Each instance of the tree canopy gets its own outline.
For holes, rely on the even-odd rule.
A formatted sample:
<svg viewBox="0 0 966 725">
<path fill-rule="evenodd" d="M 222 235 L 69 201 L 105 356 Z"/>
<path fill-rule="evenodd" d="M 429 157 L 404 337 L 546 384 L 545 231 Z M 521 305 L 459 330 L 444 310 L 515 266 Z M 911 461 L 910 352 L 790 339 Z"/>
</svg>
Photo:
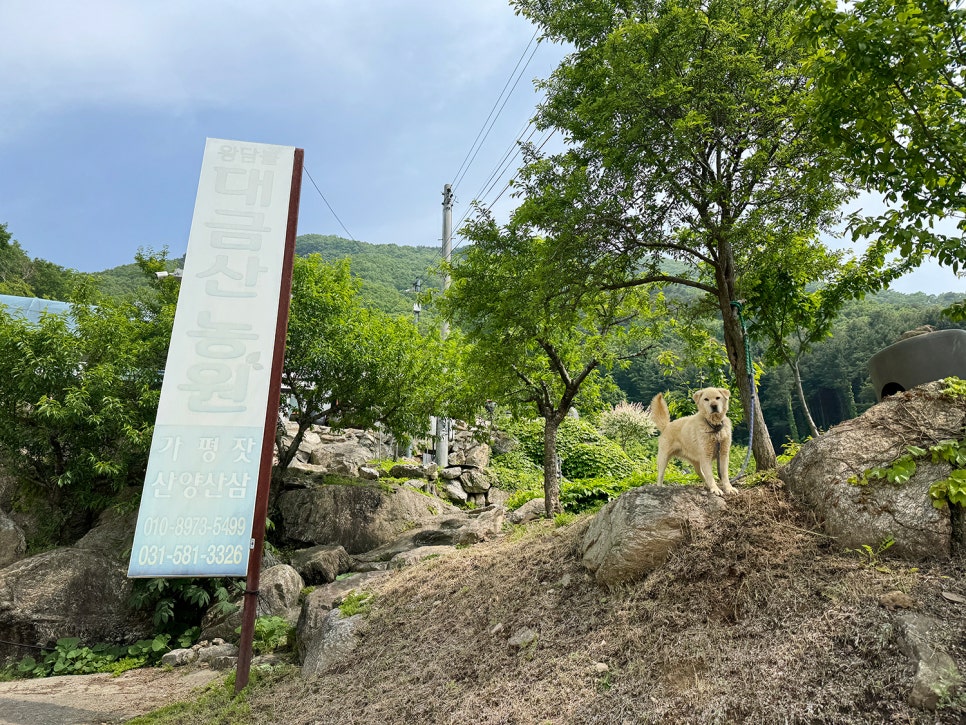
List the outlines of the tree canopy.
<svg viewBox="0 0 966 725">
<path fill-rule="evenodd" d="M 282 469 L 290 463 L 306 430 L 317 423 L 338 427 L 370 428 L 379 423 L 400 440 L 426 432 L 430 415 L 440 412 L 455 375 L 444 375 L 444 366 L 456 367 L 454 359 L 446 354 L 449 348 L 434 333 L 420 334 L 412 320 L 365 307 L 359 295 L 360 281 L 351 278 L 349 260 L 328 264 L 317 254 L 295 258 L 283 382 L 294 401 L 294 415 L 299 427 L 294 441 L 279 454 Z"/>
<path fill-rule="evenodd" d="M 177 291 L 173 280 L 158 281 L 138 299 L 87 298 L 72 306 L 70 315 L 45 314 L 37 325 L 0 308 L 0 364 L 5 372 L 0 378 L 0 453 L 55 510 L 49 518 L 52 541 L 67 542 L 77 526 L 81 532 L 127 486 L 142 479 L 150 445 Z M 157 259 L 144 257 L 145 270 Z"/>
<path fill-rule="evenodd" d="M 881 214 L 851 220 L 855 238 L 869 235 L 908 258 L 932 257 L 956 271 L 966 268 L 966 249 L 961 236 L 966 227 L 966 70 L 966 13 L 957 0 L 860 0 L 844 4 L 831 0 L 801 0 L 806 13 L 803 32 L 815 50 L 808 64 L 814 90 L 814 102 L 807 113 L 817 132 L 832 149 L 842 171 L 881 195 L 888 206 Z M 958 234 L 935 226 L 936 220 L 955 220 Z"/>
<path fill-rule="evenodd" d="M 645 289 L 605 290 L 581 281 L 587 270 L 555 257 L 556 246 L 536 234 L 525 220 L 500 228 L 485 213 L 464 231 L 474 243 L 459 262 L 451 267 L 452 283 L 442 303 L 443 313 L 461 329 L 470 348 L 466 353 L 467 377 L 473 380 L 482 397 L 493 399 L 519 412 L 537 413 L 544 420 L 544 488 L 547 516 L 560 512 L 560 484 L 556 466 L 556 433 L 563 420 L 576 405 L 586 412 L 600 408 L 613 381 L 606 374 L 624 361 L 643 354 L 655 319 L 649 312 L 652 301 Z"/>
<path fill-rule="evenodd" d="M 801 64 L 805 50 L 794 41 L 799 17 L 787 4 L 744 0 L 652 0 L 630 3 L 613 0 L 574 0 L 563 3 L 516 0 L 518 10 L 542 27 L 547 37 L 572 43 L 576 49 L 543 84 L 548 97 L 536 116 L 539 126 L 560 129 L 569 145 L 566 151 L 541 160 L 532 152 L 521 176 L 522 212 L 558 244 L 558 255 L 579 259 L 612 259 L 600 284 L 614 286 L 658 282 L 700 289 L 722 320 L 725 346 L 745 411 L 751 409 L 744 334 L 732 304 L 743 296 L 743 278 L 763 248 L 828 226 L 845 194 L 835 178 L 822 171 L 819 161 L 826 150 L 799 116 L 810 95 Z M 753 447 L 759 467 L 773 467 L 775 458 L 763 417 L 757 415 Z M 667 273 L 668 259 L 680 262 L 678 273 Z"/>
</svg>

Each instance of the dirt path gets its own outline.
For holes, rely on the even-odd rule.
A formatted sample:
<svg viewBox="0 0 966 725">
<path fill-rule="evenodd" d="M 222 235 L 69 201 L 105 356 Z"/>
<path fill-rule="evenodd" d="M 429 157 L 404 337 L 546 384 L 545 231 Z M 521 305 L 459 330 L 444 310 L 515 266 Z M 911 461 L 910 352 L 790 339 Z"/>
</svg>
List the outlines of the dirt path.
<svg viewBox="0 0 966 725">
<path fill-rule="evenodd" d="M 105 723 L 118 723 L 180 700 L 190 699 L 197 690 L 226 673 L 214 670 L 194 668 L 181 670 L 165 671 L 159 668 L 145 668 L 126 672 L 117 677 L 107 674 L 64 676 L 8 682 L 0 682 L 0 725 L 101 725 Z"/>
</svg>

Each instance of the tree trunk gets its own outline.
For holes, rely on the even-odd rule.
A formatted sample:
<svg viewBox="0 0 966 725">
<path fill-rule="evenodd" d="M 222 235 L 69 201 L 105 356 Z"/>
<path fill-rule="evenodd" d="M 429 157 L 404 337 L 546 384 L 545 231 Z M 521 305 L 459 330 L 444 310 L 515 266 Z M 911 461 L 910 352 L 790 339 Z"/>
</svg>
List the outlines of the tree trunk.
<svg viewBox="0 0 966 725">
<path fill-rule="evenodd" d="M 798 430 L 796 418 L 790 393 L 786 392 L 785 400 L 787 420 L 789 429 L 789 437 L 792 442 L 796 443 L 800 442 L 800 436 Z"/>
<path fill-rule="evenodd" d="M 798 397 L 809 429 L 813 438 L 817 438 L 821 435 L 811 415 L 805 396 L 802 384 L 800 370 L 797 362 L 790 362 L 795 381 Z"/>
<path fill-rule="evenodd" d="M 545 416 L 544 437 L 544 487 L 545 509 L 547 518 L 552 518 L 556 514 L 563 512 L 560 497 L 560 482 L 557 469 L 556 460 L 557 451 L 556 446 L 557 432 L 562 419 L 556 415 Z"/>
<path fill-rule="evenodd" d="M 297 432 L 291 443 L 287 448 L 283 446 L 283 434 L 279 427 L 276 430 L 276 447 L 279 455 L 278 470 L 285 471 L 297 454 L 300 445 L 306 433 L 312 424 L 309 421 L 300 417 Z"/>
<path fill-rule="evenodd" d="M 739 320 L 737 312 L 731 305 L 729 299 L 723 298 L 722 294 L 727 295 L 727 288 L 719 284 L 719 302 L 721 306 L 725 342 L 728 357 L 740 391 L 743 409 L 747 412 L 754 410 L 754 433 L 752 443 L 752 450 L 756 463 L 757 470 L 774 469 L 777 464 L 776 455 L 769 436 L 766 424 L 763 417 L 760 404 L 752 405 L 753 390 L 751 381 L 747 372 L 744 333 Z"/>
</svg>

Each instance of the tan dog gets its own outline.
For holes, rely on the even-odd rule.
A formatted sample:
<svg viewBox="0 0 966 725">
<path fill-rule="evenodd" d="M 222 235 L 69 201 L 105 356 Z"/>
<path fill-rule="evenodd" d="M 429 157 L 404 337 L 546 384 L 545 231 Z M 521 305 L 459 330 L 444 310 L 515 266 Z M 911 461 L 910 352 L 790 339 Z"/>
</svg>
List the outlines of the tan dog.
<svg viewBox="0 0 966 725">
<path fill-rule="evenodd" d="M 672 456 L 688 462 L 694 466 L 712 494 L 721 496 L 736 492 L 730 483 L 728 470 L 732 427 L 727 415 L 730 393 L 728 389 L 708 387 L 696 392 L 693 396 L 699 413 L 671 421 L 668 406 L 662 394 L 658 394 L 651 400 L 650 415 L 660 432 L 657 460 L 658 477 L 657 484 L 662 486 L 667 463 Z M 721 488 L 715 482 L 712 470 L 712 462 L 716 458 Z"/>
</svg>

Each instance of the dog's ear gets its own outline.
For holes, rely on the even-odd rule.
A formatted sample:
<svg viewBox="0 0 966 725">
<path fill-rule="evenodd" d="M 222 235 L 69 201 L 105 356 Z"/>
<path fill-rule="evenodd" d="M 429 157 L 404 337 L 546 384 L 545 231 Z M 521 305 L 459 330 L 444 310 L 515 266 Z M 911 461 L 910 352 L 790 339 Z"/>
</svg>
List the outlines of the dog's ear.
<svg viewBox="0 0 966 725">
<path fill-rule="evenodd" d="M 719 390 L 721 394 L 722 394 L 726 401 L 729 401 L 731 393 L 729 389 L 724 388 L 720 388 Z"/>
<path fill-rule="evenodd" d="M 693 400 L 696 405 L 699 405 L 699 401 L 701 397 L 703 390 L 697 390 L 692 396 Z"/>
</svg>

